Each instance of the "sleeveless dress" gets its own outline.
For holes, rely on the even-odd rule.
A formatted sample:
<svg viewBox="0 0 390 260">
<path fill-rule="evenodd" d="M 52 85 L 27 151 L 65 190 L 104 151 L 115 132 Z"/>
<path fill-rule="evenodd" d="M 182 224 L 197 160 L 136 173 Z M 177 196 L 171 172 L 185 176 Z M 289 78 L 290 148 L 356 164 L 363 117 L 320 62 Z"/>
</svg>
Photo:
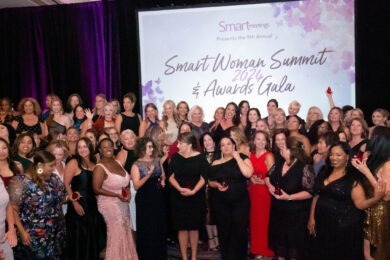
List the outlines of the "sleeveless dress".
<svg viewBox="0 0 390 260">
<path fill-rule="evenodd" d="M 235 159 L 232 159 L 224 163 L 216 165 L 211 165 L 209 169 L 209 179 L 220 182 L 225 181 L 229 187 L 226 191 L 222 192 L 217 189 L 213 189 L 213 195 L 211 199 L 211 203 L 217 227 L 222 257 L 225 260 L 242 260 L 247 259 L 248 239 L 249 209 L 250 205 L 247 187 L 247 179 L 243 176 Z M 244 159 L 248 158 L 246 155 L 240 154 L 241 158 Z"/>
<path fill-rule="evenodd" d="M 139 128 L 140 124 L 140 120 L 139 119 L 138 114 L 135 113 L 134 116 L 128 116 L 122 113 L 121 114 L 122 118 L 122 122 L 120 128 L 121 133 L 124 130 L 128 129 L 132 130 L 138 137 Z"/>
<path fill-rule="evenodd" d="M 66 250 L 68 259 L 98 259 L 100 251 L 105 248 L 106 225 L 102 216 L 98 210 L 96 198 L 92 186 L 92 171 L 83 169 L 79 165 L 81 171 L 78 175 L 74 176 L 71 182 L 71 187 L 73 192 L 79 192 L 81 196 L 78 201 L 83 208 L 85 213 L 83 216 L 78 215 L 75 210 L 71 201 L 68 202 L 68 208 L 66 216 L 66 240 L 67 250 Z"/>
<path fill-rule="evenodd" d="M 134 243 L 133 237 L 131 231 L 131 223 L 130 219 L 129 204 L 126 202 L 122 202 L 119 198 L 110 196 L 98 195 L 98 209 L 103 216 L 107 227 L 107 242 L 105 260 L 119 260 L 117 259 L 125 260 L 137 260 L 138 258 Z M 102 188 L 109 191 L 120 194 L 123 187 L 127 187 L 129 184 L 130 178 L 127 172 L 124 177 L 111 172 L 102 164 L 98 164 L 94 167 L 102 167 L 107 176 L 103 183 Z"/>
<path fill-rule="evenodd" d="M 167 260 L 166 235 L 166 209 L 163 191 L 158 185 L 158 180 L 162 174 L 162 170 L 159 158 L 157 158 L 149 162 L 137 160 L 134 164 L 138 167 L 140 175 L 140 179 L 144 178 L 150 166 L 154 165 L 154 170 L 151 176 L 137 191 L 137 194 L 135 200 L 136 204 L 137 226 L 137 250 L 140 259 Z"/>
<path fill-rule="evenodd" d="M 272 256 L 274 255 L 273 251 L 268 248 L 268 233 L 269 217 L 271 201 L 271 196 L 266 185 L 264 184 L 254 184 L 251 182 L 249 182 L 250 212 L 250 252 L 253 254 L 265 256 Z M 267 151 L 258 157 L 257 158 L 255 153 L 251 153 L 250 160 L 253 166 L 254 170 L 254 175 L 262 176 L 260 177 L 264 180 L 268 171 L 265 161 L 266 157 L 272 152 Z"/>
<path fill-rule="evenodd" d="M 167 120 L 167 126 L 165 130 L 165 135 L 169 143 L 173 143 L 177 138 L 178 134 L 178 126 L 174 119 L 171 118 Z"/>
<path fill-rule="evenodd" d="M 22 116 L 17 116 L 13 119 L 18 122 L 18 125 L 15 131 L 18 134 L 25 132 L 32 133 L 30 134 L 37 133 L 38 135 L 42 134 L 42 129 L 39 120 L 38 120 L 36 124 L 30 126 L 25 124 Z"/>
<path fill-rule="evenodd" d="M 9 196 L 7 191 L 1 178 L 0 179 L 0 237 L 3 238 L 5 233 L 6 217 L 6 208 L 8 204 L 9 200 Z M 13 252 L 7 240 L 6 242 L 0 243 L 0 250 L 3 250 L 3 256 L 4 256 L 6 260 L 12 260 L 14 259 Z"/>
</svg>

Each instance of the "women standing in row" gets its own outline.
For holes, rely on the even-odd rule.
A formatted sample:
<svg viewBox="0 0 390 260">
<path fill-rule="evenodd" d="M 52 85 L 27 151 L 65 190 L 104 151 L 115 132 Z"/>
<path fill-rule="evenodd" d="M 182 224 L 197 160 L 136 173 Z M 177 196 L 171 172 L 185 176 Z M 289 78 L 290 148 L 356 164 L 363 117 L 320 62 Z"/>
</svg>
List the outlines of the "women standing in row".
<svg viewBox="0 0 390 260">
<path fill-rule="evenodd" d="M 108 138 L 100 141 L 98 148 L 102 156 L 99 162 L 94 169 L 93 174 L 93 187 L 94 191 L 98 196 L 98 208 L 105 220 L 107 228 L 107 237 L 106 254 L 105 259 L 110 260 L 122 259 L 137 260 L 138 258 L 131 231 L 131 227 L 129 207 L 130 195 L 129 187 L 130 179 L 129 175 L 122 167 L 119 162 L 115 161 L 114 156 L 113 142 Z M 125 193 L 121 194 L 124 188 Z"/>
<path fill-rule="evenodd" d="M 269 225 L 269 246 L 279 258 L 300 259 L 304 258 L 304 251 L 305 239 L 307 232 L 306 228 L 309 215 L 311 194 L 314 183 L 314 176 L 312 167 L 310 164 L 310 159 L 305 154 L 302 143 L 293 137 L 288 137 L 286 143 L 286 147 L 281 149 L 282 160 L 276 160 L 274 165 L 270 170 L 267 176 L 266 181 L 267 185 L 272 196 Z"/>
<path fill-rule="evenodd" d="M 18 175 L 12 179 L 9 188 L 10 199 L 13 205 L 15 212 L 15 220 L 21 239 L 21 243 L 15 252 L 15 258 L 26 259 L 59 259 L 63 256 L 63 252 L 65 239 L 65 220 L 63 214 L 61 205 L 65 199 L 65 190 L 63 185 L 58 176 L 53 174 L 55 166 L 55 156 L 46 151 L 38 151 L 34 157 L 34 162 L 27 170 L 24 175 Z M 19 255 L 22 251 L 25 255 Z"/>
<path fill-rule="evenodd" d="M 137 193 L 135 200 L 136 205 L 137 233 L 137 251 L 140 259 L 159 259 L 163 260 L 167 259 L 166 244 L 166 219 L 166 211 L 165 202 L 162 189 L 165 185 L 165 175 L 160 161 L 157 155 L 157 151 L 155 145 L 151 139 L 147 137 L 142 137 L 137 141 L 136 148 L 136 155 L 138 158 L 131 167 L 131 178 Z"/>
<path fill-rule="evenodd" d="M 205 184 L 205 175 L 207 171 L 208 164 L 206 159 L 197 150 L 197 141 L 193 133 L 184 133 L 179 135 L 178 140 L 178 153 L 174 154 L 170 163 L 170 174 L 169 181 L 173 188 L 171 194 L 172 225 L 174 229 L 178 231 L 178 236 L 182 258 L 187 260 L 187 246 L 189 242 L 191 246 L 191 259 L 196 260 L 197 254 L 197 249 L 199 237 L 199 230 L 204 225 L 205 215 L 205 193 L 203 188 Z"/>
<path fill-rule="evenodd" d="M 350 149 L 347 143 L 339 142 L 330 148 L 329 160 L 327 167 L 320 175 L 317 179 L 315 190 L 317 194 L 313 199 L 311 206 L 309 221 L 307 225 L 310 233 L 316 236 L 316 246 L 312 257 L 316 259 L 352 259 L 356 260 L 363 259 L 363 225 L 364 213 L 362 210 L 372 206 L 383 198 L 385 192 L 383 183 L 376 185 L 375 196 L 371 198 L 367 199 L 363 188 L 357 177 L 351 170 L 351 164 L 349 158 Z"/>
<path fill-rule="evenodd" d="M 268 134 L 262 131 L 257 131 L 254 136 L 253 142 L 253 146 L 251 150 L 250 160 L 254 169 L 254 173 L 250 179 L 249 188 L 249 193 L 251 205 L 250 210 L 250 253 L 255 255 L 255 259 L 259 259 L 263 256 L 272 256 L 275 254 L 268 247 L 268 230 L 270 206 L 271 202 L 271 197 L 265 182 L 265 178 L 268 171 L 274 164 L 274 157 L 270 149 L 270 140 Z"/>
<path fill-rule="evenodd" d="M 76 146 L 76 153 L 73 159 L 69 161 L 65 168 L 64 184 L 68 195 L 68 209 L 66 217 L 66 233 L 67 255 L 68 259 L 98 259 L 100 251 L 105 247 L 105 224 L 103 218 L 97 208 L 96 198 L 92 186 L 92 172 L 96 162 L 93 147 L 91 142 L 88 138 L 84 137 L 78 140 Z"/>
<path fill-rule="evenodd" d="M 247 188 L 247 178 L 251 177 L 253 172 L 253 168 L 250 161 L 247 156 L 240 154 L 236 151 L 234 141 L 229 137 L 223 137 L 220 142 L 221 158 L 213 162 L 209 170 L 209 186 L 213 189 L 212 206 L 217 226 L 222 258 L 228 260 L 247 259 L 248 237 L 247 229 L 249 222 L 249 211 L 250 203 Z"/>
</svg>

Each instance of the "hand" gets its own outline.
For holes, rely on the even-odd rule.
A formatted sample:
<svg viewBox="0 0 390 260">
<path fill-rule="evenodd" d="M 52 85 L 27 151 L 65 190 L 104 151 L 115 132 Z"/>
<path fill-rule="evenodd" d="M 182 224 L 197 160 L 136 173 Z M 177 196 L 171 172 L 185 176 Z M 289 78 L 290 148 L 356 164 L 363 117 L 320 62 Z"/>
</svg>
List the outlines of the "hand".
<svg viewBox="0 0 390 260">
<path fill-rule="evenodd" d="M 310 216 L 307 226 L 308 230 L 310 235 L 313 235 L 314 237 L 316 236 L 315 225 L 315 219 L 311 217 Z"/>
<path fill-rule="evenodd" d="M 232 155 L 235 160 L 237 160 L 241 158 L 240 155 L 241 154 L 237 151 L 233 151 Z"/>
<path fill-rule="evenodd" d="M 120 194 L 119 193 L 117 197 L 123 202 L 130 202 L 130 193 L 127 193 L 126 197 L 125 197 Z"/>
<path fill-rule="evenodd" d="M 372 174 L 366 163 L 367 160 L 365 159 L 364 158 L 361 162 L 360 160 L 356 158 L 356 156 L 352 158 L 351 162 L 353 166 L 363 174 L 363 175 L 368 176 L 371 174 Z"/>
<path fill-rule="evenodd" d="M 191 196 L 195 194 L 195 191 L 187 188 L 180 188 L 179 191 L 182 196 Z"/>
<path fill-rule="evenodd" d="M 256 175 L 252 175 L 250 179 L 252 183 L 256 185 L 256 184 L 261 185 L 265 184 L 265 183 L 264 179 L 260 176 Z"/>
<path fill-rule="evenodd" d="M 72 201 L 73 206 L 76 212 L 79 216 L 84 216 L 85 214 L 85 212 L 83 208 L 78 201 Z"/>
<path fill-rule="evenodd" d="M 10 228 L 12 229 L 9 229 L 7 233 L 6 233 L 1 241 L 1 243 L 3 243 L 7 240 L 8 240 L 8 244 L 12 247 L 15 247 L 17 244 L 17 240 L 16 229 L 14 228 Z"/>
<path fill-rule="evenodd" d="M 23 244 L 27 246 L 31 246 L 31 238 L 29 234 L 29 233 L 24 230 L 20 232 L 21 239 Z"/>
<path fill-rule="evenodd" d="M 374 199 L 375 197 L 378 201 L 382 199 L 386 196 L 386 183 L 385 181 L 379 180 L 376 186 L 375 185 L 374 195 Z"/>
<path fill-rule="evenodd" d="M 286 193 L 285 193 L 283 189 L 280 189 L 282 194 L 280 195 L 278 195 L 274 193 L 274 197 L 279 200 L 285 200 L 285 201 L 289 200 L 289 195 Z"/>
<path fill-rule="evenodd" d="M 229 186 L 227 185 L 222 185 L 221 183 L 217 183 L 217 187 L 219 191 L 224 192 L 228 190 Z"/>
<path fill-rule="evenodd" d="M 84 108 L 84 113 L 87 118 L 87 119 L 92 120 L 93 116 L 93 114 L 89 108 L 85 109 Z"/>
<path fill-rule="evenodd" d="M 314 163 L 318 163 L 322 156 L 320 154 L 316 153 L 313 157 L 313 161 Z"/>
</svg>

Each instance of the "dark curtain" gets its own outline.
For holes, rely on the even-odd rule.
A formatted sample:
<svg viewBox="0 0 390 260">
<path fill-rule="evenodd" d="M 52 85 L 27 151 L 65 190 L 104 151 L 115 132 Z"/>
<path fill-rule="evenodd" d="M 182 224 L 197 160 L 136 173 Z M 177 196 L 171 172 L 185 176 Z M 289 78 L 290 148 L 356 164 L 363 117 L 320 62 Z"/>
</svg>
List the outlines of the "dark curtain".
<svg viewBox="0 0 390 260">
<path fill-rule="evenodd" d="M 106 94 L 108 98 L 117 97 L 121 94 L 121 87 L 120 56 L 117 9 L 115 3 L 105 1 L 79 4 L 10 9 L 0 10 L 0 61 L 1 69 L 0 78 L 1 96 L 9 96 L 17 100 L 25 96 L 36 97 L 42 105 L 46 94 L 54 93 L 64 98 L 75 92 L 80 93 L 86 103 L 90 104 L 96 94 L 101 93 Z"/>
</svg>

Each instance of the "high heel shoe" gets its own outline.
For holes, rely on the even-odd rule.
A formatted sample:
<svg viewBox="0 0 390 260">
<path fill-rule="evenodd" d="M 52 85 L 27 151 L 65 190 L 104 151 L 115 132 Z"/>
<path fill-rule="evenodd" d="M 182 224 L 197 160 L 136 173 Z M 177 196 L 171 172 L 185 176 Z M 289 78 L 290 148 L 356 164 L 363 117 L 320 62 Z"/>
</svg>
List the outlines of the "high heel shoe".
<svg viewBox="0 0 390 260">
<path fill-rule="evenodd" d="M 208 241 L 209 248 L 207 248 L 211 251 L 218 251 L 218 247 L 215 243 L 214 236 L 213 238 L 209 238 Z"/>
</svg>

